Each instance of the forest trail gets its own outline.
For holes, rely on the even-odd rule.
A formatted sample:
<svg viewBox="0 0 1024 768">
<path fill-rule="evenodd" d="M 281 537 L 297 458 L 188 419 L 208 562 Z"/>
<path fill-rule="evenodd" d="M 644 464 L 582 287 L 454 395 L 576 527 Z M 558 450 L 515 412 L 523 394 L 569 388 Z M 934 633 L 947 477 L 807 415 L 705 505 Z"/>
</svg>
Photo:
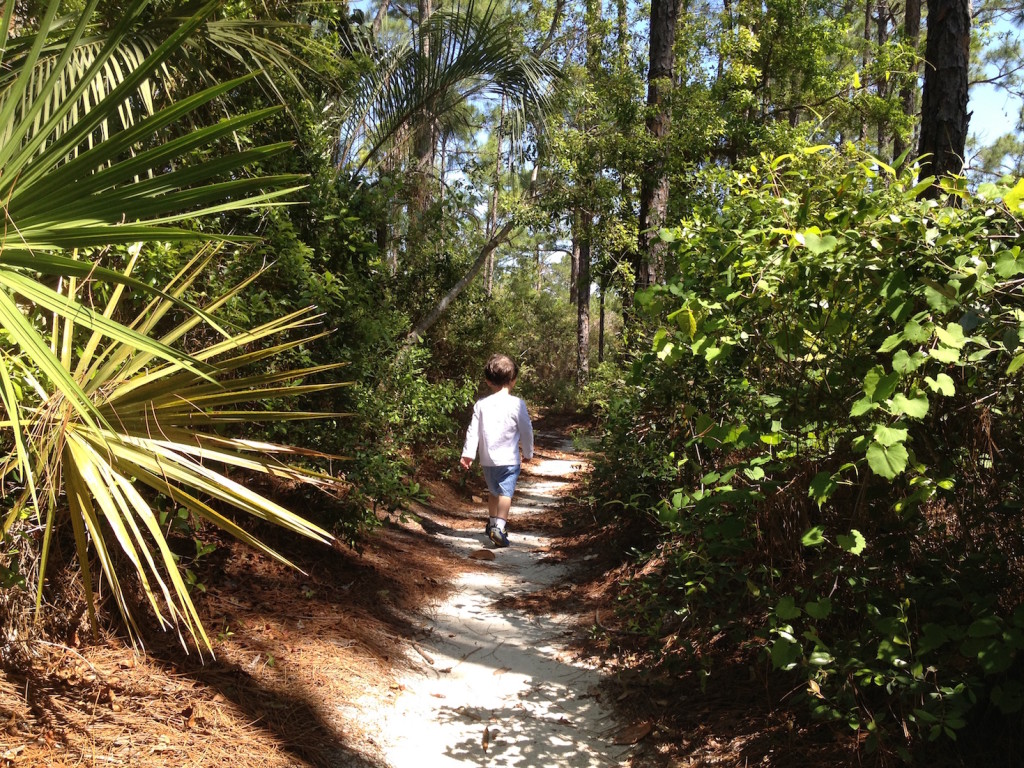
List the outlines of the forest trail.
<svg viewBox="0 0 1024 768">
<path fill-rule="evenodd" d="M 458 559 L 485 550 L 495 553 L 494 561 L 479 560 L 479 567 L 459 574 L 448 597 L 425 612 L 429 620 L 423 638 L 414 647 L 418 668 L 398 678 L 396 696 L 386 701 L 369 699 L 360 703 L 366 711 L 361 724 L 373 736 L 385 762 L 392 768 L 466 766 L 584 768 L 624 765 L 632 748 L 612 743 L 617 725 L 599 690 L 600 673 L 575 661 L 564 646 L 574 617 L 530 614 L 517 599 L 566 577 L 566 566 L 550 562 L 551 537 L 536 530 L 559 504 L 561 495 L 571 489 L 572 476 L 583 467 L 581 458 L 546 458 L 572 450 L 561 435 L 539 435 L 538 459 L 524 468 L 510 516 L 510 548 L 494 550 L 483 534 L 484 509 L 477 527 L 468 530 L 439 525 L 424 517 L 423 529 L 444 541 Z M 544 450 L 555 446 L 559 453 Z"/>
</svg>

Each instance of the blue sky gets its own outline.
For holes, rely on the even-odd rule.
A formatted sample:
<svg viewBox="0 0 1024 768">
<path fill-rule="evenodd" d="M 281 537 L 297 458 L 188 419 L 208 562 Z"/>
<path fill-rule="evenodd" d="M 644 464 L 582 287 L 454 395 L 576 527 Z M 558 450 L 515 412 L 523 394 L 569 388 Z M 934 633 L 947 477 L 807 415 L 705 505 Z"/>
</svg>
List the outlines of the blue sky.
<svg viewBox="0 0 1024 768">
<path fill-rule="evenodd" d="M 1012 97 L 988 84 L 976 86 L 970 90 L 968 109 L 973 112 L 969 125 L 969 132 L 978 138 L 980 146 L 989 144 L 1000 136 L 1013 130 L 1019 113 L 1020 102 Z"/>
</svg>

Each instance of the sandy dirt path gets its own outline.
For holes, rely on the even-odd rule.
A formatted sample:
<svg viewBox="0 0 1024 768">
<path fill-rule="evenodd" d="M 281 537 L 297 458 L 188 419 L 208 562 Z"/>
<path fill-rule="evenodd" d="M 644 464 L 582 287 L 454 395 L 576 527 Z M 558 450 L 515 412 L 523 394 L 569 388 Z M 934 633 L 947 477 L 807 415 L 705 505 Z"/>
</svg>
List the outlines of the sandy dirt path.
<svg viewBox="0 0 1024 768">
<path fill-rule="evenodd" d="M 630 748 L 612 743 L 617 726 L 599 694 L 600 672 L 575 662 L 562 643 L 571 632 L 568 616 L 535 616 L 518 607 L 514 598 L 551 585 L 566 575 L 565 566 L 544 562 L 551 539 L 530 529 L 556 506 L 582 461 L 541 458 L 523 471 L 510 517 L 510 548 L 494 550 L 483 534 L 484 509 L 477 529 L 469 530 L 442 529 L 436 532 L 457 555 L 464 558 L 483 549 L 494 551 L 495 561 L 481 561 L 481 568 L 459 576 L 449 597 L 428 611 L 428 635 L 415 645 L 419 672 L 400 677 L 397 695 L 392 701 L 371 705 L 362 724 L 377 728 L 373 738 L 391 768 L 444 768 L 448 766 L 482 766 L 530 768 L 587 768 L 625 765 Z"/>
</svg>

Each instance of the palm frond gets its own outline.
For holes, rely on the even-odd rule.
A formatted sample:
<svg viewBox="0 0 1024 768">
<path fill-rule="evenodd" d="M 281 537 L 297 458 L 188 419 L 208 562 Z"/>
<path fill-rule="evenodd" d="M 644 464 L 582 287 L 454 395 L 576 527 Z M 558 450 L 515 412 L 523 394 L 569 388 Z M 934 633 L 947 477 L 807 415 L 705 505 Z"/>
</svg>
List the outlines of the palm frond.
<svg viewBox="0 0 1024 768">
<path fill-rule="evenodd" d="M 409 41 L 383 52 L 374 50 L 358 37 L 350 41 L 350 54 L 368 60 L 376 59 L 376 66 L 368 67 L 354 96 L 343 107 L 346 121 L 340 143 L 339 164 L 356 162 L 358 171 L 374 160 L 403 130 L 415 116 L 425 112 L 435 118 L 472 99 L 505 97 L 512 113 L 527 114 L 542 110 L 547 100 L 547 85 L 559 75 L 556 66 L 536 56 L 516 39 L 513 17 L 500 13 L 498 2 L 492 2 L 480 9 L 473 0 L 463 4 L 437 11 L 426 22 L 421 36 L 428 41 L 426 55 Z"/>
<path fill-rule="evenodd" d="M 210 259 L 205 255 L 164 288 L 172 296 L 148 302 L 128 326 L 117 323 L 114 297 L 101 313 L 74 302 L 77 281 L 69 281 L 63 290 L 40 295 L 10 275 L 0 274 L 0 284 L 26 291 L 54 316 L 52 342 L 61 349 L 50 353 L 92 407 L 86 415 L 75 412 L 71 396 L 54 402 L 42 385 L 17 392 L 6 369 L 0 375 L 0 398 L 13 418 L 3 426 L 17 430 L 17 455 L 8 459 L 5 471 L 19 470 L 55 498 L 54 490 L 63 485 L 71 512 L 87 596 L 92 600 L 97 582 L 89 567 L 93 556 L 134 637 L 139 632 L 116 566 L 119 551 L 136 575 L 150 609 L 164 627 L 178 627 L 180 638 L 208 648 L 210 644 L 152 507 L 153 491 L 285 563 L 285 559 L 225 518 L 212 504 L 228 506 L 324 543 L 333 539 L 328 532 L 228 476 L 226 468 L 270 475 L 326 489 L 339 485 L 330 474 L 292 464 L 294 458 L 333 459 L 321 452 L 228 436 L 223 431 L 232 424 L 337 417 L 339 413 L 242 408 L 248 404 L 327 392 L 345 384 L 337 381 L 309 382 L 339 369 L 339 364 L 270 371 L 263 362 L 320 334 L 312 309 L 301 310 L 253 330 L 219 338 L 194 355 L 175 358 L 169 345 L 198 324 L 195 317 L 187 318 L 157 341 L 140 333 L 153 315 L 161 315 Z M 260 349 L 246 348 L 255 343 L 282 333 L 292 338 Z M 15 506 L 25 510 L 40 501 L 36 493 L 22 495 Z M 31 438 L 40 433 L 52 436 L 46 445 Z M 312 332 L 295 337 L 306 327 Z"/>
<path fill-rule="evenodd" d="M 99 35 L 91 17 L 98 0 L 88 0 L 83 11 L 67 20 L 58 18 L 59 0 L 49 0 L 34 34 L 9 27 L 13 3 L 4 4 L 0 72 L 0 296 L 0 399 L 7 415 L 0 428 L 14 432 L 11 455 L 0 463 L 0 477 L 22 486 L 4 523 L 4 533 L 24 517 L 46 518 L 36 596 L 40 600 L 58 504 L 68 504 L 91 620 L 96 626 L 94 561 L 134 635 L 131 600 L 119 581 L 117 562 L 127 558 L 149 607 L 162 625 L 177 628 L 182 641 L 210 646 L 152 504 L 159 493 L 276 557 L 213 507 L 230 506 L 320 541 L 330 541 L 330 534 L 227 476 L 230 467 L 276 475 L 326 488 L 336 481 L 318 470 L 289 465 L 297 457 L 328 459 L 314 452 L 230 438 L 242 412 L 255 422 L 261 411 L 252 401 L 321 394 L 339 383 L 309 381 L 330 368 L 248 372 L 245 367 L 322 334 L 311 308 L 243 333 L 231 333 L 213 318 L 237 290 L 201 311 L 188 303 L 186 293 L 213 255 L 203 254 L 159 290 L 132 276 L 136 250 L 123 269 L 86 260 L 75 249 L 150 241 L 221 240 L 183 223 L 204 214 L 276 204 L 303 181 L 299 176 L 252 177 L 245 169 L 288 149 L 282 143 L 190 161 L 272 113 L 265 111 L 228 118 L 214 125 L 201 125 L 207 107 L 247 80 L 241 77 L 176 99 L 153 84 L 219 7 L 213 0 L 175 23 L 166 36 L 132 37 L 131 33 L 148 0 L 131 0 L 113 28 Z M 114 286 L 102 311 L 89 305 L 78 292 L 94 280 Z M 182 336 L 200 325 L 209 346 L 190 356 L 181 347 Z M 118 321 L 126 298 L 150 297 L 131 323 Z M 186 319 L 154 339 L 172 307 L 189 310 Z M 289 418 L 283 407 L 266 410 L 268 421 Z M 305 409 L 294 414 L 303 419 L 322 415 Z"/>
</svg>

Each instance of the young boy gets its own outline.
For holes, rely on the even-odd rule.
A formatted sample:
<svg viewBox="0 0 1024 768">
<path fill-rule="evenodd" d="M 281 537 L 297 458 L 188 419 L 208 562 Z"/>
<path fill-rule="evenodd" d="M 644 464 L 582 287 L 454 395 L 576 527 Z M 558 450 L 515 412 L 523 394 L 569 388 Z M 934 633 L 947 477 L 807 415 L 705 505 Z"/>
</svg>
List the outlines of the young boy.
<svg viewBox="0 0 1024 768">
<path fill-rule="evenodd" d="M 525 401 L 510 394 L 517 380 L 518 368 L 515 362 L 505 355 L 496 354 L 492 356 L 485 366 L 484 375 L 492 394 L 480 400 L 475 404 L 460 463 L 468 471 L 479 450 L 479 459 L 489 490 L 489 520 L 484 530 L 496 547 L 508 547 L 509 542 L 506 530 L 507 520 L 520 468 L 520 446 L 524 461 L 531 461 L 533 454 L 533 432 Z"/>
</svg>

